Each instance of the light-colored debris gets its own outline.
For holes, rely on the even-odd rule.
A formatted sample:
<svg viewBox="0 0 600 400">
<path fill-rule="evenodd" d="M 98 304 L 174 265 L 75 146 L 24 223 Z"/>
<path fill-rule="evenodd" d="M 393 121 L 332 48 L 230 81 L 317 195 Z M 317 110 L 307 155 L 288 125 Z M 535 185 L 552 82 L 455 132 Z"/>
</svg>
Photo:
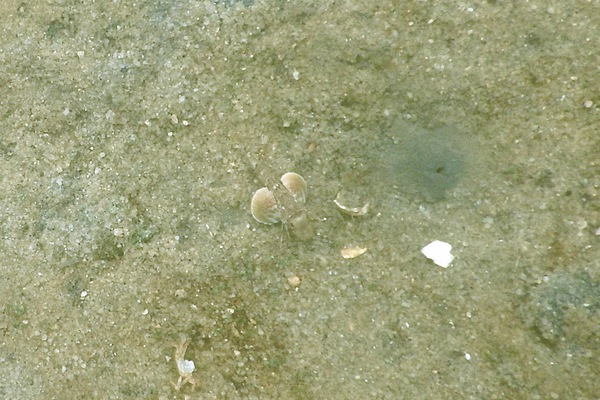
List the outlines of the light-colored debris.
<svg viewBox="0 0 600 400">
<path fill-rule="evenodd" d="M 363 254 L 367 251 L 367 248 L 363 248 L 359 246 L 347 246 L 342 249 L 341 252 L 342 257 L 346 259 L 351 259 L 359 256 Z"/>
<path fill-rule="evenodd" d="M 350 207 L 345 205 L 341 203 L 341 193 L 338 193 L 336 197 L 333 201 L 334 203 L 339 209 L 347 214 L 354 216 L 364 216 L 368 211 L 369 207 L 369 203 L 366 203 L 364 206 L 360 207 Z"/>
<path fill-rule="evenodd" d="M 287 279 L 288 284 L 292 287 L 297 287 L 301 284 L 301 280 L 299 276 L 293 275 L 294 276 L 289 276 Z"/>
<path fill-rule="evenodd" d="M 430 259 L 437 265 L 446 269 L 450 264 L 453 261 L 454 257 L 451 253 L 452 246 L 448 243 L 436 240 L 426 246 L 422 248 L 421 252 L 428 258 Z"/>
</svg>

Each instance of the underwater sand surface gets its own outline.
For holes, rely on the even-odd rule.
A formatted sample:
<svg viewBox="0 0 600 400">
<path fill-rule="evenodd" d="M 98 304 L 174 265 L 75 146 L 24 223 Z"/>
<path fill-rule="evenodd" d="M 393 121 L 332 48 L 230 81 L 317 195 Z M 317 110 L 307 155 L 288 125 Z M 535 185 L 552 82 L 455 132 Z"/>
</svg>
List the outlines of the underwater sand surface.
<svg viewBox="0 0 600 400">
<path fill-rule="evenodd" d="M 599 89 L 600 4 L 596 2 L 531 1 L 527 2 L 382 1 L 256 2 L 170 1 L 23 2 L 8 0 L 0 5 L 2 84 L 0 88 L 0 232 L 0 399 L 444 399 L 598 399 L 600 391 L 600 134 Z M 250 213 L 251 194 L 263 186 L 278 191 L 279 176 L 291 171 L 301 174 L 308 184 L 302 227 L 259 224 Z M 421 254 L 421 248 L 435 239 L 450 243 L 455 258 L 449 268 L 440 268 Z M 196 367 L 177 391 L 176 347 L 186 338 L 189 344 L 183 357 Z M 345 214 L 332 202 L 340 192 L 357 208 L 369 202 L 368 212 L 360 217 Z M 340 253 L 343 248 L 368 250 L 348 260 Z"/>
</svg>

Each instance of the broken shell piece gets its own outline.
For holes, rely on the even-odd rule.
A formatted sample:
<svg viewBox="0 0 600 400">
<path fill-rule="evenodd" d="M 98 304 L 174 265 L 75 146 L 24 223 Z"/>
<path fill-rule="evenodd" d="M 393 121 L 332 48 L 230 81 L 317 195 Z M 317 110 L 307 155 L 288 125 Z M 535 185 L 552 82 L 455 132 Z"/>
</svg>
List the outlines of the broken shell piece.
<svg viewBox="0 0 600 400">
<path fill-rule="evenodd" d="M 448 243 L 436 240 L 426 246 L 422 248 L 421 252 L 428 258 L 432 260 L 435 264 L 443 268 L 447 268 L 450 264 L 453 261 L 454 257 L 451 253 L 452 246 Z"/>
<path fill-rule="evenodd" d="M 367 202 L 364 206 L 360 207 L 350 207 L 343 205 L 340 201 L 341 192 L 336 197 L 333 201 L 338 208 L 342 211 L 350 215 L 355 216 L 361 216 L 365 215 L 368 211 L 369 205 Z"/>
<path fill-rule="evenodd" d="M 343 258 L 347 259 L 351 259 L 359 256 L 363 254 L 367 251 L 367 248 L 362 248 L 359 246 L 347 246 L 349 247 L 345 247 L 341 250 L 341 254 Z"/>
<path fill-rule="evenodd" d="M 255 192 L 252 198 L 251 205 L 251 212 L 254 219 L 263 224 L 274 224 L 281 221 L 281 216 L 280 209 L 272 192 L 268 188 L 264 187 Z"/>
<path fill-rule="evenodd" d="M 283 185 L 293 197 L 297 202 L 305 203 L 306 197 L 307 184 L 304 178 L 300 175 L 296 173 L 292 172 L 288 172 L 283 175 L 280 179 Z"/>
</svg>

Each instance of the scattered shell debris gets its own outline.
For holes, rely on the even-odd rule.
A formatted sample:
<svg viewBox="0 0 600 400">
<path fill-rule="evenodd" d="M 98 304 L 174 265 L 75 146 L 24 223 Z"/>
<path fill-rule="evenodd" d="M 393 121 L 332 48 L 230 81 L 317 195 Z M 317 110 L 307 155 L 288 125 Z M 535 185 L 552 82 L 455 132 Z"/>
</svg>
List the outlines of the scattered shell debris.
<svg viewBox="0 0 600 400">
<path fill-rule="evenodd" d="M 333 201 L 334 203 L 340 210 L 349 215 L 356 216 L 364 216 L 368 211 L 369 207 L 369 203 L 367 203 L 361 207 L 353 207 L 347 206 L 343 204 L 342 193 L 340 192 Z"/>
<path fill-rule="evenodd" d="M 365 248 L 358 246 L 348 246 L 341 249 L 341 253 L 342 257 L 346 259 L 350 259 L 355 258 L 363 254 L 367 251 L 367 248 Z"/>
<path fill-rule="evenodd" d="M 264 187 L 255 192 L 252 198 L 251 205 L 251 213 L 255 220 L 264 224 L 273 224 L 281 222 L 281 215 L 280 208 L 272 192 L 268 188 Z"/>
<path fill-rule="evenodd" d="M 313 232 L 310 226 L 304 205 L 306 201 L 307 184 L 304 178 L 299 174 L 293 172 L 289 172 L 282 175 L 280 179 L 281 185 L 275 185 L 272 191 L 265 187 L 258 190 L 253 194 L 251 205 L 251 211 L 254 218 L 259 222 L 266 224 L 275 224 L 281 222 L 288 233 L 291 231 L 299 240 L 308 240 L 312 237 Z"/>
<path fill-rule="evenodd" d="M 447 268 L 451 263 L 455 257 L 451 253 L 452 246 L 448 243 L 436 240 L 427 245 L 420 250 L 425 256 L 433 261 L 437 265 L 443 268 Z"/>
<path fill-rule="evenodd" d="M 271 225 L 281 223 L 285 231 L 301 241 L 310 241 L 320 234 L 315 228 L 314 221 L 325 222 L 328 218 L 319 218 L 311 214 L 306 207 L 308 183 L 300 174 L 293 172 L 286 172 L 280 178 L 280 183 L 276 183 L 271 187 L 264 187 L 257 190 L 253 195 L 251 202 L 251 212 L 254 219 L 263 224 Z M 369 209 L 369 203 L 356 207 L 352 205 L 363 203 L 360 197 L 356 195 L 355 191 L 347 193 L 343 190 L 338 194 L 333 202 L 343 212 L 352 216 L 365 216 Z M 342 251 L 343 258 L 354 258 L 364 253 L 367 248 L 348 248 Z"/>
</svg>

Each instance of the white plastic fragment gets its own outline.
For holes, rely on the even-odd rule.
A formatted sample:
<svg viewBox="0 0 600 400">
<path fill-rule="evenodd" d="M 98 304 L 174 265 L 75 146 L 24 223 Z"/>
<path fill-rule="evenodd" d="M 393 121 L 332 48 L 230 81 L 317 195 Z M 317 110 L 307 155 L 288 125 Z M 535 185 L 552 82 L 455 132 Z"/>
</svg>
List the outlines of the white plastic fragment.
<svg viewBox="0 0 600 400">
<path fill-rule="evenodd" d="M 421 251 L 425 256 L 433 261 L 437 265 L 443 268 L 447 268 L 450 264 L 453 261 L 454 257 L 451 253 L 452 246 L 448 243 L 436 240 L 421 249 Z"/>
</svg>

